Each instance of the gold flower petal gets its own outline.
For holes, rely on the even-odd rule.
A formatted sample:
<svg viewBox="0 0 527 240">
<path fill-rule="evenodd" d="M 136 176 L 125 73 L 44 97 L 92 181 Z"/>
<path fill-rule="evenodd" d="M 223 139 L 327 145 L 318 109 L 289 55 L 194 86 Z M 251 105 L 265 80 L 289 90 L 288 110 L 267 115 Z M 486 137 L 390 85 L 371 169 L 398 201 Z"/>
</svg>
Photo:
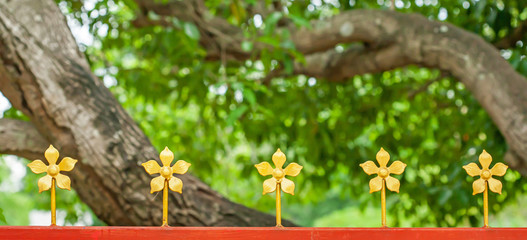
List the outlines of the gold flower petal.
<svg viewBox="0 0 527 240">
<path fill-rule="evenodd" d="M 170 151 L 168 147 L 164 147 L 166 148 L 160 153 L 160 158 L 162 162 L 163 166 L 167 166 L 170 167 L 170 165 L 174 158 L 174 154 Z"/>
<path fill-rule="evenodd" d="M 56 177 L 55 175 L 56 182 L 58 187 L 62 189 L 70 190 L 71 181 L 69 177 L 65 175 L 59 173 Z"/>
<path fill-rule="evenodd" d="M 492 178 L 490 178 L 487 180 L 489 185 L 489 189 L 493 192 L 500 194 L 501 194 L 502 188 L 502 184 L 499 180 Z"/>
<path fill-rule="evenodd" d="M 183 185 L 182 180 L 176 177 L 171 177 L 168 184 L 170 189 L 175 192 L 182 193 L 182 189 Z"/>
<path fill-rule="evenodd" d="M 39 193 L 50 189 L 52 184 L 52 177 L 50 175 L 46 175 L 38 180 Z"/>
<path fill-rule="evenodd" d="M 165 177 L 159 176 L 154 178 L 151 181 L 151 193 L 157 192 L 163 190 L 164 186 Z"/>
<path fill-rule="evenodd" d="M 45 152 L 45 157 L 48 162 L 50 165 L 55 164 L 56 164 L 57 159 L 58 161 L 59 154 L 58 150 L 53 147 L 51 144 Z"/>
<path fill-rule="evenodd" d="M 479 161 L 482 167 L 482 170 L 489 169 L 489 167 L 492 161 L 492 159 L 491 155 L 484 150 L 483 151 L 479 157 Z"/>
<path fill-rule="evenodd" d="M 35 160 L 28 164 L 27 165 L 31 170 L 33 172 L 37 174 L 39 174 L 47 171 L 47 166 L 40 160 Z"/>
<path fill-rule="evenodd" d="M 145 163 L 140 164 L 145 168 L 145 169 L 147 173 L 151 175 L 151 174 L 155 174 L 160 172 L 160 165 L 154 160 L 150 160 Z"/>
<path fill-rule="evenodd" d="M 370 189 L 370 193 L 372 193 L 381 190 L 383 182 L 381 177 L 378 176 L 370 180 L 369 185 Z"/>
<path fill-rule="evenodd" d="M 386 180 L 386 187 L 390 190 L 394 192 L 400 193 L 399 192 L 400 183 L 399 180 L 393 177 L 389 176 L 387 176 L 385 180 Z"/>
<path fill-rule="evenodd" d="M 480 193 L 482 193 L 485 189 L 486 181 L 480 178 L 480 179 L 477 180 L 473 182 L 473 195 Z"/>
<path fill-rule="evenodd" d="M 276 187 L 277 183 L 275 178 L 273 177 L 271 177 L 271 178 L 264 181 L 263 184 L 263 194 L 274 192 L 276 189 Z"/>
<path fill-rule="evenodd" d="M 282 168 L 286 160 L 286 155 L 278 148 L 276 152 L 273 154 L 272 159 L 273 163 L 274 163 L 276 168 Z"/>
<path fill-rule="evenodd" d="M 281 185 L 281 189 L 286 193 L 288 193 L 292 195 L 294 195 L 295 186 L 294 182 L 288 179 L 284 178 L 283 178 L 280 184 Z"/>
<path fill-rule="evenodd" d="M 267 162 L 261 162 L 261 163 L 254 165 L 257 169 L 260 175 L 264 176 L 271 175 L 273 171 L 273 169 L 271 165 Z"/>
<path fill-rule="evenodd" d="M 69 171 L 73 170 L 74 167 L 77 161 L 77 160 L 70 157 L 66 157 L 62 159 L 58 166 L 59 166 L 60 171 Z"/>
<path fill-rule="evenodd" d="M 490 171 L 492 175 L 499 176 L 503 176 L 505 174 L 508 167 L 508 166 L 502 163 L 498 163 L 494 165 L 494 166 Z"/>
<path fill-rule="evenodd" d="M 380 167 L 386 167 L 388 162 L 390 158 L 390 156 L 388 152 L 386 152 L 381 146 L 381 148 L 377 154 L 376 155 L 377 162 L 378 162 Z"/>
<path fill-rule="evenodd" d="M 378 173 L 379 169 L 375 164 L 373 161 L 368 161 L 359 165 L 362 167 L 364 171 L 365 172 L 369 175 L 376 174 Z"/>
<path fill-rule="evenodd" d="M 468 175 L 472 177 L 480 175 L 482 171 L 481 170 L 476 163 L 470 163 L 462 167 L 466 170 L 466 171 Z"/>
<path fill-rule="evenodd" d="M 191 165 L 191 164 L 183 160 L 178 160 L 172 167 L 173 173 L 179 174 L 183 174 L 186 173 Z"/>
<path fill-rule="evenodd" d="M 291 163 L 284 169 L 285 175 L 292 176 L 294 176 L 293 177 L 298 175 L 303 167 L 303 166 L 300 165 L 296 163 Z"/>
<path fill-rule="evenodd" d="M 403 173 L 407 165 L 404 163 L 400 161 L 394 161 L 388 168 L 388 169 L 391 174 L 395 174 L 398 175 Z"/>
</svg>

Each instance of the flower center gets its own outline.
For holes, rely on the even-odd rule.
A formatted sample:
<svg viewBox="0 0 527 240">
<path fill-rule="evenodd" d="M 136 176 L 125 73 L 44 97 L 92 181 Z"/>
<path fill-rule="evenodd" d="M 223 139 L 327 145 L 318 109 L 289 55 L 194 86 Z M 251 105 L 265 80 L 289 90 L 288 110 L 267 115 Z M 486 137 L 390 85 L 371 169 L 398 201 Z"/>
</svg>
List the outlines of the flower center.
<svg viewBox="0 0 527 240">
<path fill-rule="evenodd" d="M 55 164 L 48 166 L 47 172 L 49 175 L 54 177 L 54 176 L 58 175 L 59 171 L 60 171 L 59 167 Z"/>
<path fill-rule="evenodd" d="M 162 167 L 160 172 L 161 176 L 162 176 L 167 179 L 171 176 L 172 172 L 170 167 L 164 166 L 166 167 Z"/>
<path fill-rule="evenodd" d="M 489 170 L 484 170 L 481 175 L 481 176 L 484 180 L 488 180 L 491 176 L 491 174 Z"/>
<path fill-rule="evenodd" d="M 389 170 L 385 167 L 381 167 L 383 168 L 380 168 L 378 175 L 382 178 L 386 178 L 389 174 Z"/>
<path fill-rule="evenodd" d="M 277 168 L 276 167 L 273 171 L 272 175 L 278 180 L 284 177 L 284 171 L 281 169 Z"/>
</svg>

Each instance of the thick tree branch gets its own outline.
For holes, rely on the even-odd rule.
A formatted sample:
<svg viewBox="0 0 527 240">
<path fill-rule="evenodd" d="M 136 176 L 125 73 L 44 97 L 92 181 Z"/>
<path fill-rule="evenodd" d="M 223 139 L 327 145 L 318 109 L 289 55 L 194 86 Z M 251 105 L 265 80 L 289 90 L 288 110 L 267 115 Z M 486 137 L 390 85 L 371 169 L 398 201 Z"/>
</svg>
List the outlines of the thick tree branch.
<svg viewBox="0 0 527 240">
<path fill-rule="evenodd" d="M 256 42 L 251 53 L 241 50 L 241 43 L 246 40 L 241 29 L 231 24 L 224 19 L 216 17 L 207 17 L 205 8 L 200 1 L 171 1 L 167 3 L 157 3 L 145 0 L 134 0 L 142 11 L 133 22 L 137 27 L 144 27 L 158 24 L 161 20 L 151 20 L 147 18 L 147 12 L 152 11 L 161 16 L 168 17 L 175 17 L 181 20 L 193 22 L 199 29 L 202 37 L 200 41 L 201 46 L 205 48 L 208 60 L 219 60 L 222 47 L 229 60 L 246 60 L 265 49 L 273 50 L 270 46 Z M 322 52 L 333 48 L 338 43 L 363 42 L 372 47 L 377 47 L 395 41 L 389 37 L 391 33 L 383 30 L 386 26 L 390 26 L 390 22 L 383 22 L 379 19 L 387 12 L 381 11 L 369 11 L 370 16 L 365 20 L 363 14 L 341 14 L 331 18 L 314 21 L 311 29 L 294 29 L 289 26 L 278 28 L 278 33 L 286 28 L 292 32 L 292 39 L 298 51 L 304 54 Z M 379 20 L 374 25 L 368 24 L 366 29 L 361 22 L 376 18 L 378 16 Z"/>
<path fill-rule="evenodd" d="M 410 65 L 415 65 L 439 69 L 449 74 L 463 82 L 489 114 L 507 141 L 511 149 L 523 164 L 514 164 L 518 166 L 527 166 L 527 112 L 527 96 L 524 91 L 527 87 L 527 80 L 515 71 L 501 56 L 495 46 L 486 42 L 480 37 L 450 24 L 432 21 L 418 14 L 405 14 L 393 11 L 367 10 L 352 10 L 333 17 L 312 22 L 312 28 L 292 30 L 292 39 L 298 51 L 306 55 L 306 65 L 296 63 L 294 73 L 326 79 L 330 81 L 344 81 L 353 76 L 368 73 L 376 73 Z M 202 19 L 195 22 L 202 32 L 208 33 L 209 38 L 200 43 L 209 52 L 210 47 L 221 42 L 229 59 L 244 60 L 250 57 L 250 53 L 239 52 L 238 47 L 243 39 L 242 31 L 222 20 L 207 21 Z M 525 27 L 521 24 L 508 39 L 495 45 L 499 47 L 506 47 L 505 41 L 510 43 L 522 38 Z M 335 45 L 344 43 L 359 43 L 342 52 L 334 51 Z M 225 36 L 211 32 L 211 25 L 218 32 L 226 31 L 229 35 Z M 254 51 L 259 52 L 264 46 L 255 44 Z M 212 49 L 211 54 L 216 55 L 216 50 Z M 518 169 L 526 174 L 527 169 Z M 195 14 L 194 19 L 201 18 Z"/>
<path fill-rule="evenodd" d="M 344 81 L 352 76 L 368 73 L 375 73 L 409 65 L 415 65 L 439 69 L 455 77 L 463 82 L 489 114 L 506 139 L 512 151 L 519 157 L 523 163 L 527 162 L 527 97 L 524 91 L 527 87 L 527 81 L 510 66 L 501 56 L 495 47 L 486 42 L 478 36 L 450 24 L 432 21 L 418 14 L 404 14 L 393 11 L 365 10 L 355 10 L 345 12 L 331 18 L 312 22 L 312 29 L 301 29 L 293 31 L 292 38 L 297 49 L 306 55 L 306 65 L 295 64 L 295 73 L 326 79 L 330 81 Z M 338 43 L 355 43 L 359 43 L 340 53 L 333 49 Z M 232 45 L 227 45 L 226 53 L 235 59 L 242 60 L 248 58 L 248 53 L 239 56 L 232 51 Z M 235 33 L 227 43 L 236 44 L 242 41 Z M 219 24 L 236 32 L 225 20 Z M 514 38 L 520 37 L 523 27 L 516 30 L 517 34 Z M 216 35 L 212 40 L 220 40 L 222 36 Z M 197 25 L 206 32 L 207 26 Z M 256 46 L 254 51 L 259 51 L 261 46 Z M 222 31 L 221 27 L 215 30 Z"/>
<path fill-rule="evenodd" d="M 43 154 L 49 143 L 46 139 L 42 137 L 35 127 L 30 123 L 25 121 L 12 119 L 4 119 L 0 119 L 0 142 L 3 142 L 0 146 L 0 153 L 5 154 L 10 154 L 15 155 L 29 159 L 33 159 L 42 158 Z"/>
<path fill-rule="evenodd" d="M 397 41 L 376 48 L 354 47 L 340 54 L 332 51 L 306 57 L 307 66 L 297 66 L 296 72 L 312 76 L 325 78 L 331 81 L 342 81 L 356 75 L 366 73 L 376 73 L 408 65 L 415 65 L 439 69 L 450 74 L 463 83 L 474 95 L 479 102 L 487 111 L 505 138 L 515 158 L 508 157 L 509 160 L 516 159 L 516 163 L 511 162 L 512 166 L 527 167 L 527 95 L 525 91 L 527 87 L 527 80 L 513 69 L 509 63 L 502 57 L 495 47 L 488 43 L 478 36 L 450 24 L 431 21 L 420 15 L 411 15 L 394 12 L 372 13 L 381 11 L 358 10 L 341 14 L 341 19 L 352 15 L 362 21 L 350 22 L 355 29 L 364 29 L 383 30 L 379 35 L 386 36 Z M 369 42 L 378 43 L 379 38 L 364 39 Z M 527 168 L 518 168 L 523 174 L 527 174 Z M 382 29 L 378 28 L 378 22 L 385 23 Z M 368 35 L 357 33 L 362 36 Z"/>
<path fill-rule="evenodd" d="M 313 54 L 306 56 L 306 64 L 304 65 L 299 63 L 295 64 L 295 74 L 302 74 L 314 77 L 321 78 L 336 82 L 346 81 L 349 77 L 369 73 L 375 73 L 390 70 L 408 65 L 410 61 L 402 56 L 402 50 L 399 45 L 391 45 L 378 49 L 368 49 L 363 46 L 354 46 L 341 53 L 334 50 Z"/>
</svg>

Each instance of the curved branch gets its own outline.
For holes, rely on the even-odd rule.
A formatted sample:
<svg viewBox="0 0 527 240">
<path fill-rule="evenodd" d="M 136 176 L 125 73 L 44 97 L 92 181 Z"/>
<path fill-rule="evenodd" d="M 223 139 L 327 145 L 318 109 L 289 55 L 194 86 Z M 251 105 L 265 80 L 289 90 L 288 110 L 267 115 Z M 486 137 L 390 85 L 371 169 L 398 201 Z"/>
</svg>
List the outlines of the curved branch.
<svg viewBox="0 0 527 240">
<path fill-rule="evenodd" d="M 380 33 L 368 35 L 372 38 L 362 40 L 376 44 L 381 43 L 382 47 L 373 48 L 359 47 L 354 47 L 342 53 L 331 51 L 306 57 L 307 66 L 301 66 L 297 64 L 295 72 L 313 76 L 325 78 L 331 81 L 343 81 L 353 76 L 366 73 L 375 73 L 409 65 L 415 65 L 439 69 L 454 76 L 466 86 L 488 113 L 505 138 L 515 158 L 507 157 L 511 164 L 524 174 L 527 173 L 527 115 L 527 80 L 513 69 L 511 65 L 503 58 L 495 47 L 476 35 L 450 24 L 431 21 L 420 15 L 413 14 L 409 15 L 395 12 L 384 12 L 372 10 L 358 10 L 341 14 L 340 18 L 357 18 L 363 20 L 350 23 L 357 29 L 371 29 L 375 33 L 379 28 L 378 22 L 385 23 Z M 386 36 L 396 41 L 386 44 L 379 42 L 378 35 Z M 368 34 L 363 34 L 359 31 L 355 39 L 364 38 Z"/>
<path fill-rule="evenodd" d="M 228 59 L 241 60 L 246 60 L 265 49 L 272 49 L 268 45 L 256 42 L 251 53 L 241 50 L 241 43 L 246 39 L 241 29 L 222 18 L 214 17 L 208 19 L 204 17 L 206 9 L 201 1 L 171 1 L 167 3 L 157 3 L 145 0 L 134 0 L 142 11 L 132 23 L 137 27 L 142 27 L 154 25 L 165 25 L 166 21 L 149 19 L 144 12 L 152 11 L 161 16 L 170 17 L 175 17 L 184 21 L 191 21 L 197 26 L 201 33 L 200 44 L 207 50 L 207 60 L 216 60 L 220 58 L 221 46 Z M 328 19 L 313 21 L 311 29 L 293 29 L 288 26 L 276 29 L 278 32 L 287 29 L 292 31 L 292 39 L 298 51 L 304 54 L 308 54 L 325 51 L 332 48 L 337 44 L 359 41 L 368 43 L 372 46 L 377 46 L 394 40 L 388 36 L 389 32 L 384 31 L 385 25 L 390 25 L 390 22 L 374 21 L 376 25 L 370 25 L 364 29 L 360 23 L 364 21 L 369 21 L 378 17 L 382 17 L 388 11 L 370 11 L 371 16 L 364 19 L 364 14 L 341 14 Z"/>
<path fill-rule="evenodd" d="M 5 154 L 10 154 L 15 155 L 29 159 L 33 159 L 42 158 L 43 154 L 49 143 L 30 122 L 22 121 L 23 120 L 7 119 L 0 119 L 0 142 L 3 142 L 0 146 L 0 153 Z"/>
<path fill-rule="evenodd" d="M 500 55 L 496 47 L 486 42 L 480 37 L 448 23 L 432 21 L 419 14 L 405 14 L 393 11 L 371 10 L 351 10 L 327 19 L 313 21 L 311 29 L 292 29 L 292 39 L 298 51 L 306 55 L 306 65 L 296 63 L 294 73 L 326 79 L 330 81 L 344 81 L 353 76 L 368 73 L 376 73 L 410 65 L 416 65 L 439 69 L 459 79 L 472 93 L 489 114 L 507 141 L 511 149 L 521 160 L 525 164 L 515 164 L 515 166 L 527 166 L 527 111 L 527 95 L 524 91 L 527 87 L 527 80 L 515 71 Z M 231 59 L 244 60 L 251 57 L 251 53 L 240 51 L 239 47 L 243 37 L 242 30 L 231 25 L 225 19 L 204 20 L 197 14 L 193 18 L 198 28 L 209 37 L 199 41 L 213 58 L 218 53 L 217 49 L 212 49 L 208 46 L 226 45 L 225 52 Z M 523 36 L 525 22 L 523 22 L 510 37 L 496 44 L 497 48 L 506 47 L 502 42 L 514 42 Z M 338 43 L 363 43 L 359 46 L 354 46 L 341 53 L 333 49 Z M 258 52 L 266 46 L 255 44 L 253 52 Z M 190 11 L 190 13 L 199 13 L 203 11 Z M 217 34 L 226 31 L 227 35 Z M 140 3 L 145 0 L 135 0 Z"/>
</svg>

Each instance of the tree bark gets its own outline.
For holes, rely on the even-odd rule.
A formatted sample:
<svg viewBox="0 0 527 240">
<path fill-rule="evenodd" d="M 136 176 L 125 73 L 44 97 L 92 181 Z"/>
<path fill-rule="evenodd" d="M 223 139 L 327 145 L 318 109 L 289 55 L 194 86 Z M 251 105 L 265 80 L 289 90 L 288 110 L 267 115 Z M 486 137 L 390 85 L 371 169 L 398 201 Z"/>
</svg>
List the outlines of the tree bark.
<svg viewBox="0 0 527 240">
<path fill-rule="evenodd" d="M 56 146 L 62 156 L 70 156 L 80 160 L 71 174 L 73 186 L 81 198 L 101 220 L 110 225 L 161 225 L 162 213 L 162 199 L 150 194 L 150 177 L 140 164 L 150 159 L 158 159 L 158 153 L 144 134 L 107 89 L 90 71 L 89 65 L 78 48 L 61 12 L 52 0 L 22 0 L 10 1 L 2 0 L 0 4 L 0 89 L 13 106 L 29 117 L 31 124 L 12 120 L 2 120 L 0 130 L 1 137 L 12 139 L 20 135 L 23 140 L 35 139 L 27 142 L 17 141 L 18 146 L 11 148 L 2 147 L 1 152 L 32 158 L 42 158 L 47 142 Z M 229 201 L 192 175 L 186 174 L 179 176 L 184 184 L 182 195 L 172 192 L 169 197 L 169 224 L 187 226 L 274 226 L 274 217 Z M 25 131 L 19 127 L 11 131 L 11 135 L 5 131 L 15 124 L 21 124 Z M 19 149 L 32 147 L 30 153 Z"/>
<path fill-rule="evenodd" d="M 20 156 L 29 159 L 35 159 L 42 158 L 43 149 L 47 148 L 49 144 L 47 140 L 43 138 L 35 127 L 31 123 L 19 120 L 9 119 L 0 119 L 0 141 L 2 144 L 0 151 L 5 154 L 10 154 Z"/>
</svg>

